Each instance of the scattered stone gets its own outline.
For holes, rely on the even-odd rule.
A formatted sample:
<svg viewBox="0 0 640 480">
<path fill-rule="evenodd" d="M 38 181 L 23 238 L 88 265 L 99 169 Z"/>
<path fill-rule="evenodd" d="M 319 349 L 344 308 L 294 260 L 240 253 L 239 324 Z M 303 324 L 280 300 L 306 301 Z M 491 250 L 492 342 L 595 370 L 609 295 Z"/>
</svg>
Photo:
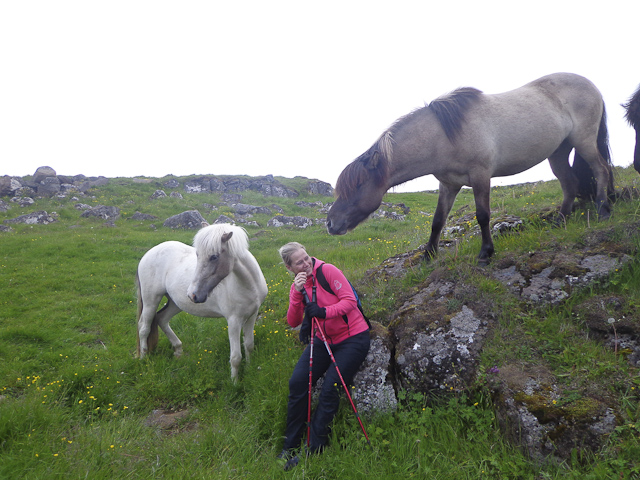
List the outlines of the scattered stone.
<svg viewBox="0 0 640 480">
<path fill-rule="evenodd" d="M 15 192 L 23 186 L 19 180 L 13 177 L 12 177 L 6 175 L 0 178 L 0 196 L 12 196 L 16 195 Z"/>
<path fill-rule="evenodd" d="M 273 204 L 269 207 L 277 213 L 282 214 L 284 214 L 284 210 L 279 206 L 275 204 Z"/>
<path fill-rule="evenodd" d="M 49 215 L 46 211 L 38 211 L 27 214 L 11 219 L 4 220 L 4 223 L 13 224 L 23 223 L 24 224 L 42 224 L 46 225 L 57 221 L 57 218 L 55 218 L 54 214 Z"/>
<path fill-rule="evenodd" d="M 94 217 L 100 218 L 104 220 L 115 220 L 119 218 L 120 214 L 120 210 L 118 207 L 110 206 L 98 205 L 87 210 L 82 213 L 81 217 L 85 218 Z"/>
<path fill-rule="evenodd" d="M 175 229 L 188 229 L 197 230 L 201 228 L 202 224 L 205 220 L 198 210 L 190 210 L 171 217 L 165 220 L 163 224 L 164 227 Z"/>
<path fill-rule="evenodd" d="M 163 183 L 163 185 L 167 188 L 172 189 L 177 188 L 180 186 L 179 182 L 175 179 L 171 179 Z"/>
<path fill-rule="evenodd" d="M 151 195 L 150 199 L 155 199 L 167 197 L 166 193 L 162 190 L 157 190 Z"/>
<path fill-rule="evenodd" d="M 207 193 L 211 191 L 211 183 L 209 179 L 204 177 L 200 177 L 202 178 L 197 178 L 189 180 L 190 181 L 185 182 L 184 188 L 185 192 L 190 194 L 197 193 Z"/>
<path fill-rule="evenodd" d="M 269 215 L 273 213 L 269 208 L 250 205 L 240 203 L 234 204 L 234 209 L 235 213 L 239 215 L 258 214 L 269 214 Z"/>
<path fill-rule="evenodd" d="M 13 197 L 11 200 L 12 202 L 17 203 L 20 207 L 24 208 L 33 205 L 35 202 L 33 198 L 29 197 Z"/>
<path fill-rule="evenodd" d="M 310 218 L 299 216 L 286 216 L 283 215 L 274 217 L 268 221 L 267 226 L 273 227 L 294 226 L 300 228 L 306 228 L 313 225 L 314 221 Z"/>
<path fill-rule="evenodd" d="M 47 178 L 56 177 L 56 171 L 52 168 L 48 166 L 42 166 L 37 168 L 33 176 L 33 183 L 39 184 Z"/>
<path fill-rule="evenodd" d="M 142 213 L 138 211 L 136 211 L 130 218 L 131 220 L 142 221 L 149 220 L 153 220 L 157 219 L 157 217 L 153 215 L 147 214 Z"/>
<path fill-rule="evenodd" d="M 229 217 L 225 215 L 221 215 L 212 223 L 215 224 L 223 224 L 227 223 L 231 224 L 235 224 L 235 221 Z"/>
<path fill-rule="evenodd" d="M 177 427 L 181 420 L 185 419 L 189 414 L 188 410 L 179 411 L 175 412 L 156 409 L 146 418 L 144 422 L 145 426 L 158 428 L 164 430 L 171 430 Z"/>
<path fill-rule="evenodd" d="M 314 202 L 298 201 L 293 204 L 295 205 L 302 208 L 322 208 L 325 206 L 320 202 Z"/>
<path fill-rule="evenodd" d="M 320 181 L 309 181 L 307 186 L 307 190 L 310 194 L 315 195 L 320 195 L 324 196 L 333 197 L 334 193 L 333 187 L 328 183 Z"/>
</svg>

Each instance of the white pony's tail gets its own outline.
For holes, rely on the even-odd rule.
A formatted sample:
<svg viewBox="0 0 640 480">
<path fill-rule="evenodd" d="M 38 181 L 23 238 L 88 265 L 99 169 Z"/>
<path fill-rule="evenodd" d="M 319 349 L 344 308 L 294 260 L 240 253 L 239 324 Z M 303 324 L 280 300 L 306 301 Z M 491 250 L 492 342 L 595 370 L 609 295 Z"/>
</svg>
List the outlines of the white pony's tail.
<svg viewBox="0 0 640 480">
<path fill-rule="evenodd" d="M 137 317 L 136 321 L 137 339 L 137 356 L 140 357 L 140 340 L 138 323 L 143 309 L 143 302 L 141 294 L 141 287 L 138 272 L 136 272 L 137 301 Z M 154 315 L 147 341 L 148 350 L 149 352 L 155 349 L 158 343 L 159 335 L 157 317 Z"/>
</svg>

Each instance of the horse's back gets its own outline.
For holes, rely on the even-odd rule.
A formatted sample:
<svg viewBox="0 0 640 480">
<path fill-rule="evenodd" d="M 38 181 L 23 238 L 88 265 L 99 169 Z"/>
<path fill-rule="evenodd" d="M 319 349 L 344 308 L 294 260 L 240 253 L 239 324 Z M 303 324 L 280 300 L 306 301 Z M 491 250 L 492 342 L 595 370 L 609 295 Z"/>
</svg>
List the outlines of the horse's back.
<svg viewBox="0 0 640 480">
<path fill-rule="evenodd" d="M 190 277 L 195 268 L 195 250 L 190 246 L 177 241 L 168 241 L 157 245 L 147 251 L 140 261 L 138 267 L 138 276 L 142 294 L 149 293 L 156 295 L 160 293 L 168 293 L 175 278 Z"/>
<path fill-rule="evenodd" d="M 468 113 L 467 147 L 470 155 L 476 156 L 481 152 L 492 159 L 491 176 L 507 176 L 522 172 L 547 159 L 567 138 L 571 143 L 574 138 L 596 138 L 604 106 L 601 94 L 592 82 L 579 75 L 567 73 L 556 73 L 537 79 L 511 91 L 495 94 L 488 94 Z"/>
<path fill-rule="evenodd" d="M 181 264 L 188 260 L 195 258 L 195 248 L 178 241 L 167 241 L 153 247 L 147 251 L 140 261 L 138 268 L 139 272 L 150 269 L 155 270 L 169 268 L 177 263 Z"/>
</svg>

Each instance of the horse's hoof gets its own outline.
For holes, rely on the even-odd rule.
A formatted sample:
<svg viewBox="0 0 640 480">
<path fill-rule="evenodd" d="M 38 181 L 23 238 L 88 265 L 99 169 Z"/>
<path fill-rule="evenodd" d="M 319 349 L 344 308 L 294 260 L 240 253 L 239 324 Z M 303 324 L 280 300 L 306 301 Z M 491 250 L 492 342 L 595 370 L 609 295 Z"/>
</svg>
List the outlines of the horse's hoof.
<svg viewBox="0 0 640 480">
<path fill-rule="evenodd" d="M 423 260 L 426 262 L 430 262 L 435 258 L 436 252 L 429 251 L 425 251 L 423 255 Z"/>
<path fill-rule="evenodd" d="M 483 267 L 485 267 L 489 265 L 490 263 L 490 258 L 478 258 L 478 266 Z"/>
</svg>

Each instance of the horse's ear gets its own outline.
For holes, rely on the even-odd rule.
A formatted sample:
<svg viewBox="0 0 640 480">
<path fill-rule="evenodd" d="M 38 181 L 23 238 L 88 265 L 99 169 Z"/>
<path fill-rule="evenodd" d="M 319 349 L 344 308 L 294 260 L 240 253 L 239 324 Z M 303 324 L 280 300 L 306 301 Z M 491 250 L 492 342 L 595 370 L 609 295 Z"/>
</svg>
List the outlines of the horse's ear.
<svg viewBox="0 0 640 480">
<path fill-rule="evenodd" d="M 202 221 L 201 223 L 201 227 L 203 228 L 209 226 L 210 224 L 206 221 Z"/>
<path fill-rule="evenodd" d="M 233 235 L 233 232 L 227 232 L 222 235 L 222 242 L 225 243 L 229 241 Z"/>
</svg>

